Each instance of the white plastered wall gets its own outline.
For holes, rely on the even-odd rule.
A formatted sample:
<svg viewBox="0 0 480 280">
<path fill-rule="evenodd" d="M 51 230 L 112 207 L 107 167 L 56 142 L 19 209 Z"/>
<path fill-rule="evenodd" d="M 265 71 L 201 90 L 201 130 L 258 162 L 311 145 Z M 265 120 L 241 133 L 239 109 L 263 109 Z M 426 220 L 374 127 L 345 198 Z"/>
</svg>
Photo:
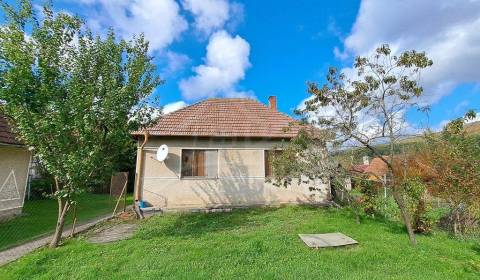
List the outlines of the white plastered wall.
<svg viewBox="0 0 480 280">
<path fill-rule="evenodd" d="M 26 148 L 13 146 L 0 146 L 0 219 L 4 219 L 16 214 L 20 214 L 23 206 L 28 175 L 28 171 L 30 160 L 30 153 Z"/>
<path fill-rule="evenodd" d="M 206 138 L 202 139 L 175 137 L 151 137 L 144 149 L 144 158 L 143 171 L 140 178 L 140 186 L 142 199 L 155 207 L 176 209 L 181 208 L 204 208 L 261 205 L 276 205 L 290 203 L 322 203 L 327 201 L 330 191 L 329 186 L 316 181 L 315 186 L 320 190 L 314 191 L 310 190 L 311 185 L 294 183 L 287 188 L 275 186 L 265 181 L 264 170 L 264 150 L 282 147 L 282 140 L 260 139 L 242 139 L 244 140 Z M 181 149 L 218 149 L 218 178 L 181 178 L 180 174 L 181 166 Z M 169 156 L 164 162 L 160 162 L 155 159 L 156 150 L 162 143 L 169 146 Z"/>
</svg>

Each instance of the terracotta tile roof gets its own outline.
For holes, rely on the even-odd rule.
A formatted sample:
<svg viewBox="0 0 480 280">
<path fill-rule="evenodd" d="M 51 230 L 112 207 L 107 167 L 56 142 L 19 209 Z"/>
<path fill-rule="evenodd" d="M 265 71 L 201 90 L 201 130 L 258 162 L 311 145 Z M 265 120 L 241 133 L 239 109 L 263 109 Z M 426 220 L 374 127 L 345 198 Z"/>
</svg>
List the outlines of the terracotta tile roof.
<svg viewBox="0 0 480 280">
<path fill-rule="evenodd" d="M 12 133 L 11 128 L 5 116 L 0 113 L 0 146 L 1 144 L 12 145 L 22 145 L 22 143 L 16 139 L 16 136 Z"/>
<path fill-rule="evenodd" d="M 357 165 L 353 165 L 351 168 L 351 171 L 360 173 L 364 173 L 366 169 L 367 169 L 369 165 L 361 164 Z"/>
<path fill-rule="evenodd" d="M 387 164 L 379 157 L 376 157 L 372 159 L 368 165 L 364 164 L 354 165 L 351 167 L 350 171 L 363 174 L 367 176 L 370 180 L 377 181 L 384 177 L 387 174 L 388 170 Z M 384 156 L 385 159 L 388 159 L 388 156 Z"/>
<path fill-rule="evenodd" d="M 294 120 L 294 119 L 276 110 L 271 109 L 259 102 L 255 100 L 243 98 L 212 98 L 186 107 L 161 117 L 158 122 L 147 130 L 152 136 L 189 136 L 212 137 L 256 137 L 279 138 L 291 138 L 297 135 L 298 131 L 303 127 Z M 138 131 L 132 135 L 138 135 L 144 132 Z"/>
<path fill-rule="evenodd" d="M 388 169 L 387 165 L 381 158 L 377 157 L 375 159 L 374 157 L 364 172 L 368 174 L 371 174 L 380 177 L 382 177 L 387 174 Z M 383 157 L 386 158 L 388 157 Z"/>
</svg>

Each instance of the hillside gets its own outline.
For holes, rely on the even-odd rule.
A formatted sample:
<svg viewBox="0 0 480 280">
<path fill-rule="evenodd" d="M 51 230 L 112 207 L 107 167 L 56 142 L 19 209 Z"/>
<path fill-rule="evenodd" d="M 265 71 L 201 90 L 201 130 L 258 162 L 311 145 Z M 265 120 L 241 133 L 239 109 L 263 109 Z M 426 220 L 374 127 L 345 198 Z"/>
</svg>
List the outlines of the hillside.
<svg viewBox="0 0 480 280">
<path fill-rule="evenodd" d="M 471 135 L 473 135 L 480 134 L 480 121 L 475 121 L 477 122 L 471 122 L 473 123 L 466 124 L 465 128 L 467 133 Z"/>
<path fill-rule="evenodd" d="M 361 163 L 363 156 L 368 156 L 372 158 L 376 156 L 367 148 L 359 147 L 357 148 L 353 148 L 334 153 L 334 155 L 344 156 L 348 156 L 349 160 L 351 160 L 356 163 Z M 405 138 L 398 142 L 398 145 L 396 145 L 396 153 L 402 153 L 403 151 L 407 151 L 411 149 L 415 149 L 423 138 L 420 136 L 413 136 L 411 137 Z M 480 137 L 480 121 L 476 121 L 465 125 L 465 129 L 467 134 L 473 136 Z M 387 154 L 389 150 L 389 146 L 386 144 L 380 144 L 376 146 L 380 153 Z"/>
</svg>

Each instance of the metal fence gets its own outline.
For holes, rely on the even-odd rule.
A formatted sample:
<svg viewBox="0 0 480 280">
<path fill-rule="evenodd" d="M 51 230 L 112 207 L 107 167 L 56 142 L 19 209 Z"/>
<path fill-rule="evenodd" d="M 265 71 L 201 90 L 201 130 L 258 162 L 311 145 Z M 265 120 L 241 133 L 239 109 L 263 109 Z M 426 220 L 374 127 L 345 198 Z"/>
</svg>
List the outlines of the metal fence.
<svg viewBox="0 0 480 280">
<path fill-rule="evenodd" d="M 10 260 L 16 252 L 32 250 L 47 244 L 50 240 L 52 235 L 55 230 L 58 213 L 58 205 L 57 201 L 42 194 L 46 192 L 51 192 L 51 187 L 46 179 L 37 178 L 31 180 L 30 184 L 26 187 L 24 192 L 20 194 L 22 203 L 11 211 L 4 211 L 3 215 L 0 219 L 0 265 Z M 72 206 L 67 215 L 64 230 L 64 237 L 71 236 L 74 228 L 80 230 L 95 223 L 95 222 L 107 219 L 115 214 L 125 211 L 132 202 L 132 196 L 127 194 L 128 173 L 118 173 L 113 175 L 109 186 L 108 191 L 98 192 L 87 192 L 83 193 L 79 196 L 76 205 Z"/>
</svg>

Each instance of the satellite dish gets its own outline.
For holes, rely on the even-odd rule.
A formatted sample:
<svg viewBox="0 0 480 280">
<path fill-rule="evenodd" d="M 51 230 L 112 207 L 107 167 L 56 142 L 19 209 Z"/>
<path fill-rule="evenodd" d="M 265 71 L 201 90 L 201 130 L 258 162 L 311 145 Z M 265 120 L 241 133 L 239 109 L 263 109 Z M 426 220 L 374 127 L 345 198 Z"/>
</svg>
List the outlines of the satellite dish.
<svg viewBox="0 0 480 280">
<path fill-rule="evenodd" d="M 164 144 L 160 146 L 157 151 L 156 158 L 159 161 L 163 161 L 167 158 L 168 152 L 168 146 Z"/>
</svg>

